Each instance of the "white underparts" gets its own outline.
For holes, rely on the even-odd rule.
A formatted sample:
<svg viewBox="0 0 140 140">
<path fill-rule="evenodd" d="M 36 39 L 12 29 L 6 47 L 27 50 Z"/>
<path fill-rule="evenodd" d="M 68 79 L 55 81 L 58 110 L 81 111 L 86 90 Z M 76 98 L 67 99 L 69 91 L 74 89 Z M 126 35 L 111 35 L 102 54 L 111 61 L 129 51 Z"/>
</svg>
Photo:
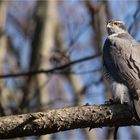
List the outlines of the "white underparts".
<svg viewBox="0 0 140 140">
<path fill-rule="evenodd" d="M 129 104 L 130 103 L 130 99 L 128 91 L 128 88 L 123 84 L 118 83 L 114 81 L 111 83 L 111 87 L 113 95 L 114 100 L 119 101 L 122 105 L 124 103 L 128 103 Z"/>
</svg>

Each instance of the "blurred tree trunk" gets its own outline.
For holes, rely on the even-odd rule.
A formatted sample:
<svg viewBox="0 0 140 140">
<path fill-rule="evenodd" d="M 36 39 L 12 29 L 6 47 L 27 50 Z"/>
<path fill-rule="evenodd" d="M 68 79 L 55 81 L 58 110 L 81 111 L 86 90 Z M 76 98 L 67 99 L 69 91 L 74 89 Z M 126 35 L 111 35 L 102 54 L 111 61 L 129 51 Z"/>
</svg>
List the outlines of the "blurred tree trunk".
<svg viewBox="0 0 140 140">
<path fill-rule="evenodd" d="M 72 67 L 68 68 L 63 71 L 60 71 L 63 73 L 60 78 L 60 76 L 57 77 L 59 77 L 59 81 L 62 82 L 63 80 L 63 82 L 68 84 L 70 88 L 71 93 L 73 98 L 73 102 L 72 100 L 74 106 L 79 105 L 82 103 L 82 97 L 81 92 L 83 88 L 83 84 L 82 83 L 78 77 L 77 75 L 74 75 L 69 72 L 71 72 L 71 68 Z M 57 27 L 55 33 L 55 48 L 53 54 L 52 59 L 56 61 L 56 64 L 54 61 L 54 66 L 58 66 L 63 65 L 70 62 L 70 56 L 68 56 L 66 51 L 64 50 L 66 49 L 65 46 L 63 34 L 63 30 L 59 23 L 60 23 L 58 20 Z M 83 130 L 79 130 L 83 136 L 86 140 L 90 140 L 89 131 L 86 131 L 86 129 L 81 129 Z M 65 101 L 64 97 L 65 98 L 68 98 L 65 96 L 67 96 L 64 90 L 64 87 L 59 87 L 61 88 L 61 98 Z M 67 139 L 70 136 L 73 140 L 71 133 L 73 133 L 74 132 L 69 132 L 69 135 L 67 132 Z M 56 81 L 56 85 L 60 84 L 58 82 L 58 81 Z M 57 139 L 57 135 L 53 136 Z M 63 92 L 64 95 L 62 95 Z M 63 86 L 65 86 L 64 84 Z"/>
<path fill-rule="evenodd" d="M 39 50 L 38 54 L 40 58 L 39 59 L 39 69 L 49 69 L 51 66 L 49 59 L 51 56 L 52 49 L 53 49 L 55 44 L 54 43 L 54 38 L 56 31 L 55 33 L 57 22 L 57 13 L 56 11 L 57 7 L 57 3 L 58 2 L 49 0 L 47 1 L 43 1 L 44 5 L 42 5 L 44 9 L 44 18 L 43 16 L 44 21 L 42 29 L 41 37 L 39 47 L 40 47 Z M 37 76 L 37 81 L 39 89 L 39 93 L 41 106 L 47 105 L 48 104 L 50 100 L 49 89 L 48 81 L 49 81 L 51 77 L 50 76 L 46 74 L 47 75 L 42 74 Z M 42 136 L 41 135 L 40 140 L 45 140 L 50 138 L 51 137 L 47 135 L 46 136 Z M 40 2 L 42 3 L 41 0 Z"/>
<path fill-rule="evenodd" d="M 48 0 L 48 1 L 44 3 L 45 8 L 44 21 L 44 26 L 42 32 L 42 34 L 40 42 L 39 57 L 40 55 L 39 69 L 49 69 L 51 67 L 49 59 L 51 56 L 52 49 L 54 48 L 54 35 L 56 27 L 57 18 L 56 11 L 56 2 L 54 1 Z M 49 75 L 45 74 L 47 75 L 42 74 L 37 76 L 38 82 L 40 89 L 40 99 L 42 106 L 48 103 L 49 101 L 49 96 L 48 85 L 46 85 L 48 81 L 50 79 Z"/>
<path fill-rule="evenodd" d="M 49 69 L 51 66 L 49 58 L 51 57 L 51 53 L 53 48 L 54 48 L 54 39 L 57 21 L 57 11 L 56 13 L 57 6 L 57 2 L 55 1 L 48 0 L 46 1 L 38 1 L 35 9 L 35 13 L 34 16 L 36 25 L 35 30 L 32 41 L 32 47 L 30 59 L 30 70 L 47 69 Z M 24 92 L 24 94 L 25 92 L 23 101 L 21 104 L 21 108 L 27 107 L 27 103 L 29 105 L 31 100 L 35 97 L 36 97 L 36 105 L 34 106 L 41 106 L 35 110 L 37 111 L 38 109 L 41 110 L 48 104 L 50 100 L 50 96 L 49 87 L 51 77 L 46 73 L 47 74 L 43 74 L 35 76 L 31 76 L 27 78 L 27 83 L 28 85 Z M 43 136 L 39 137 L 39 139 L 44 140 L 48 140 L 50 139 L 50 135 L 45 135 L 47 136 Z"/>
<path fill-rule="evenodd" d="M 6 27 L 7 11 L 7 1 L 1 0 L 0 3 L 0 73 L 1 75 L 4 74 L 4 70 L 5 58 L 7 51 L 7 45 L 8 45 L 6 32 L 5 31 Z M 8 94 L 8 88 L 6 86 L 5 79 L 1 79 L 0 82 L 0 114 L 3 115 L 7 114 L 7 113 L 9 109 L 7 108 L 8 98 L 7 100 L 8 96 L 7 98 Z"/>
<path fill-rule="evenodd" d="M 46 69 L 51 67 L 50 61 L 46 61 L 46 59 L 52 58 L 52 52 L 53 52 L 59 57 L 54 59 L 57 60 L 56 64 L 54 64 L 55 67 L 69 62 L 70 60 L 70 58 L 65 54 L 68 52 L 64 52 L 65 48 L 64 49 L 65 44 L 64 43 L 62 29 L 59 23 L 57 12 L 57 3 L 58 2 L 49 0 L 47 6 L 46 16 L 46 20 L 44 24 L 44 32 L 42 37 L 42 41 L 40 53 L 41 59 L 40 65 L 40 69 L 44 68 Z M 81 99 L 79 94 L 82 88 L 81 82 L 80 81 L 77 77 L 67 73 L 71 72 L 70 71 L 69 67 L 66 71 L 62 71 L 63 75 L 62 74 L 60 78 L 59 76 L 55 77 L 56 81 L 54 81 L 56 86 L 55 88 L 59 87 L 58 91 L 59 90 L 61 90 L 62 93 L 56 92 L 56 95 L 53 96 L 62 96 L 57 98 L 63 98 L 61 99 L 66 100 L 64 99 L 67 95 L 65 93 L 64 88 L 61 87 L 63 86 L 58 83 L 63 81 L 62 79 L 64 78 L 68 83 L 71 88 L 71 93 L 75 95 L 73 95 L 74 99 L 74 103 L 75 105 L 77 104 L 78 106 L 80 99 Z M 49 91 L 47 86 L 42 87 L 44 88 L 40 88 L 41 90 L 40 95 L 41 104 L 44 105 L 48 103 L 49 103 Z M 39 75 L 38 77 L 39 87 L 41 87 L 46 82 L 49 80 L 49 76 L 48 78 L 47 75 Z M 55 52 L 54 50 L 56 50 L 56 54 Z M 63 73 L 67 72 L 66 73 L 66 74 Z M 62 78 L 61 78 L 62 76 L 64 77 Z M 57 52 L 58 50 L 58 54 Z M 63 56 L 64 54 L 64 58 Z"/>
</svg>

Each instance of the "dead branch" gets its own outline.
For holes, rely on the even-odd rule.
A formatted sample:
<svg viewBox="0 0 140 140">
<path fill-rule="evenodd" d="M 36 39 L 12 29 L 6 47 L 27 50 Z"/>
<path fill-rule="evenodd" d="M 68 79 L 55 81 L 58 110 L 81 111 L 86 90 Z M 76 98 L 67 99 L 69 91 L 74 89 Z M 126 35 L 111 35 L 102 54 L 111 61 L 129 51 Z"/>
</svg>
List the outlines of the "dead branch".
<svg viewBox="0 0 140 140">
<path fill-rule="evenodd" d="M 0 119 L 0 138 L 3 139 L 21 137 L 28 136 L 49 134 L 62 131 L 70 130 L 72 129 L 85 128 L 89 127 L 90 128 L 97 128 L 109 126 L 122 126 L 139 125 L 137 121 L 134 118 L 130 108 L 126 105 L 121 105 L 117 104 L 119 105 L 88 105 L 59 109 L 49 110 L 45 112 L 31 113 L 27 114 L 17 115 L 2 117 Z"/>
</svg>

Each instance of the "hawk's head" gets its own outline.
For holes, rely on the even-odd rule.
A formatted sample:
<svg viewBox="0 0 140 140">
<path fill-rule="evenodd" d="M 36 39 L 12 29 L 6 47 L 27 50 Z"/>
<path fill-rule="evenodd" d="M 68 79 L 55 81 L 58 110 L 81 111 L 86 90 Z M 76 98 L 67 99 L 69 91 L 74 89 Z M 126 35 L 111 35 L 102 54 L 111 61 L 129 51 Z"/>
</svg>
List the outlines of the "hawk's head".
<svg viewBox="0 0 140 140">
<path fill-rule="evenodd" d="M 124 22 L 119 20 L 110 20 L 107 25 L 108 34 L 110 35 L 111 34 L 122 32 L 127 32 L 127 29 Z"/>
</svg>

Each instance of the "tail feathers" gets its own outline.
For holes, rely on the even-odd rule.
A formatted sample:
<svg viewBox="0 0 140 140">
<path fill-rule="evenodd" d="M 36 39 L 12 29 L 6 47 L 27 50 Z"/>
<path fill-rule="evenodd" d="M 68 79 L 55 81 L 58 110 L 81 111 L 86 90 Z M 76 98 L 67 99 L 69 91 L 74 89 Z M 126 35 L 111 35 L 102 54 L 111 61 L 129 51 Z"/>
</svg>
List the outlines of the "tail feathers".
<svg viewBox="0 0 140 140">
<path fill-rule="evenodd" d="M 137 120 L 138 121 L 140 122 L 140 98 L 139 100 L 135 100 L 134 98 L 133 103 L 133 109 L 135 117 Z"/>
</svg>

